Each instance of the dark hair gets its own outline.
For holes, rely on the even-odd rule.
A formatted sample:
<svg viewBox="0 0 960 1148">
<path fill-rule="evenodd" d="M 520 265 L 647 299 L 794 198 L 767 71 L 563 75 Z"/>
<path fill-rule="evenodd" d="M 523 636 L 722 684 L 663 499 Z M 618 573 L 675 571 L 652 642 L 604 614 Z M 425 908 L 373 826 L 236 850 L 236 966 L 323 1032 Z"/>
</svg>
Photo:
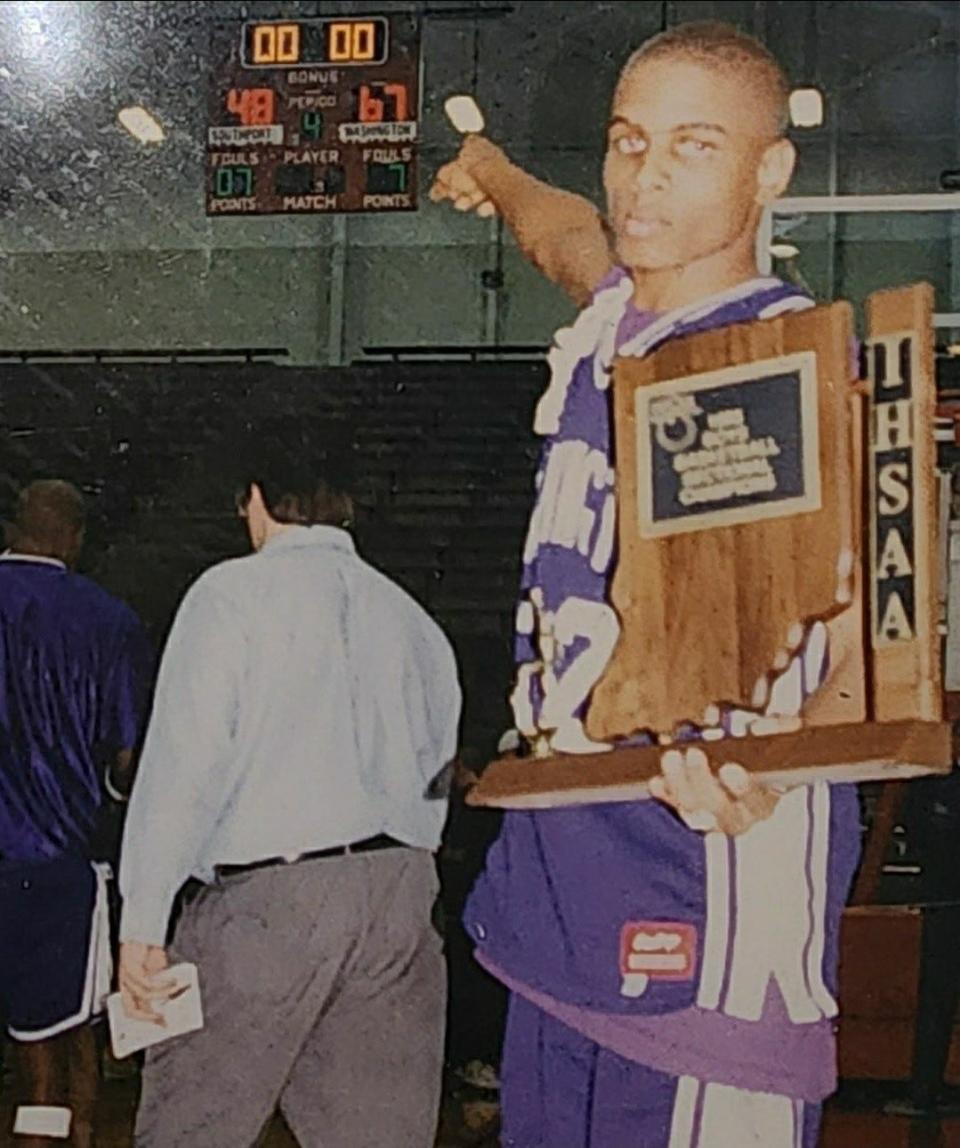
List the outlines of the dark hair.
<svg viewBox="0 0 960 1148">
<path fill-rule="evenodd" d="M 83 496 L 75 486 L 62 480 L 38 480 L 31 483 L 19 493 L 13 539 L 18 543 L 29 542 L 46 552 L 57 554 L 73 545 L 84 530 L 86 517 Z"/>
<path fill-rule="evenodd" d="M 621 72 L 621 82 L 637 64 L 656 59 L 684 57 L 708 67 L 741 70 L 769 102 L 775 121 L 775 129 L 778 135 L 785 133 L 789 125 L 789 105 L 790 85 L 783 68 L 774 56 L 760 41 L 729 24 L 715 21 L 703 21 L 679 24 L 649 39 L 630 56 Z"/>
<path fill-rule="evenodd" d="M 354 504 L 349 492 L 349 459 L 341 444 L 319 428 L 286 421 L 273 421 L 247 427 L 236 442 L 226 444 L 233 449 L 235 479 L 234 488 L 236 503 L 241 509 L 247 505 L 254 484 L 259 488 L 267 511 L 279 523 L 310 525 L 321 524 L 349 528 L 354 523 Z"/>
</svg>

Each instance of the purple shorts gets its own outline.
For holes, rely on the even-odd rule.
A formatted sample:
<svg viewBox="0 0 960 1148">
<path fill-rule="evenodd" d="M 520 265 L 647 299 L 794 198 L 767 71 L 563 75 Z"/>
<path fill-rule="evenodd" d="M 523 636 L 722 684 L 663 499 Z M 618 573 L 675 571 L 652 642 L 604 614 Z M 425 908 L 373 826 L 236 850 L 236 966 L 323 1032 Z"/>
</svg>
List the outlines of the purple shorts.
<svg viewBox="0 0 960 1148">
<path fill-rule="evenodd" d="M 683 1076 L 670 1076 L 614 1054 L 551 1017 L 515 993 L 511 996 L 501 1070 L 502 1148 L 729 1148 L 755 1145 L 759 1148 L 816 1148 L 822 1108 L 784 1096 L 748 1091 Z"/>
<path fill-rule="evenodd" d="M 106 910 L 99 893 L 98 877 L 90 861 L 72 856 L 44 862 L 0 864 L 0 1018 L 13 1038 L 22 1041 L 43 1041 L 89 1021 L 98 1009 L 104 962 L 97 946 L 98 914 Z"/>
</svg>

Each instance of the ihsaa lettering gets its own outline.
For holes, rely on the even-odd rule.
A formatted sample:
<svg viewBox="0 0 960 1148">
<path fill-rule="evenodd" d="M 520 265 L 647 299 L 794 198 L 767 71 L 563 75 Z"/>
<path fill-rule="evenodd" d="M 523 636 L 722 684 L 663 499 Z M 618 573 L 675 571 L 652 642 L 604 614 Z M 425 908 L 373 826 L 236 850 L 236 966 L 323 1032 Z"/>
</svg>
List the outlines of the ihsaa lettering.
<svg viewBox="0 0 960 1148">
<path fill-rule="evenodd" d="M 871 434 L 873 461 L 873 566 L 875 643 L 881 646 L 914 639 L 916 628 L 915 574 L 915 511 L 913 493 L 914 446 L 916 429 L 913 399 L 914 341 L 910 336 L 891 335 L 873 340 L 868 349 L 869 378 L 872 384 L 873 404 Z"/>
</svg>

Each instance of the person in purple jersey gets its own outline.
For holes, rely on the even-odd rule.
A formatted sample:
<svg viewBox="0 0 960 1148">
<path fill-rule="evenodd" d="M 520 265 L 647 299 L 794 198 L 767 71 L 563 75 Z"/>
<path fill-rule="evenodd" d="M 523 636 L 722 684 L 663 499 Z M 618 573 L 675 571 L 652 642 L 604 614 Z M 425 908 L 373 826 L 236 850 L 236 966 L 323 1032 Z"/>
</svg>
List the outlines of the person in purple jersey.
<svg viewBox="0 0 960 1148">
<path fill-rule="evenodd" d="M 835 1087 L 834 1017 L 840 917 L 859 857 L 859 804 L 853 787 L 816 784 L 781 794 L 765 788 L 732 763 L 712 774 L 691 728 L 688 747 L 665 752 L 654 801 L 508 813 L 465 911 L 479 961 L 512 990 L 502 1064 L 503 1143 L 510 1148 L 742 1148 L 812 1148 L 818 1137 L 821 1103 Z M 537 409 L 535 429 L 545 438 L 524 559 L 522 596 L 517 615 L 517 684 L 512 698 L 518 732 L 531 738 L 539 728 L 555 730 L 553 748 L 572 752 L 597 749 L 583 730 L 584 705 L 616 641 L 619 623 L 607 597 L 616 540 L 609 382 L 613 356 L 643 355 L 680 335 L 760 319 L 813 305 L 780 280 L 758 277 L 755 250 L 762 210 L 786 190 L 795 153 L 785 136 L 789 88 L 780 67 L 762 45 L 724 24 L 688 24 L 659 35 L 630 56 L 615 90 L 604 167 L 608 219 L 583 199 L 538 183 L 483 137 L 468 138 L 456 160 L 440 171 L 431 196 L 465 210 L 502 214 L 526 255 L 585 308 L 550 351 L 551 382 Z M 789 719 L 824 680 L 831 634 L 814 621 L 795 650 L 797 691 L 775 681 L 764 713 Z M 534 633 L 548 621 L 556 652 L 549 677 L 542 673 Z M 740 732 L 754 715 L 717 708 L 709 721 L 727 734 Z"/>
<path fill-rule="evenodd" d="M 82 1148 L 93 1145 L 93 1118 L 99 1069 L 95 1034 L 89 1022 L 100 1010 L 112 978 L 106 886 L 108 869 L 95 854 L 94 833 L 108 795 L 121 800 L 130 789 L 133 752 L 139 736 L 151 670 L 147 639 L 134 612 L 92 582 L 70 570 L 79 554 L 84 534 L 84 502 L 77 489 L 61 481 L 37 481 L 20 494 L 12 547 L 0 556 L 0 1012 L 16 1047 L 21 1077 L 16 1142 L 30 1148 L 53 1143 L 43 1106 L 69 1110 L 71 1145 Z"/>
</svg>

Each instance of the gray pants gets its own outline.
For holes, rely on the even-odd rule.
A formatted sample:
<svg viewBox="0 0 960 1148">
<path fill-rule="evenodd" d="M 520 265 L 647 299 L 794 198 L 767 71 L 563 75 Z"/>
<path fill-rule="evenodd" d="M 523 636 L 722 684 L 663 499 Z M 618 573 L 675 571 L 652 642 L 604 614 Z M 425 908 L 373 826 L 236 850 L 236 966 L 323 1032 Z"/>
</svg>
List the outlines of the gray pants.
<svg viewBox="0 0 960 1148">
<path fill-rule="evenodd" d="M 302 1148 L 429 1148 L 434 1143 L 440 1103 L 446 984 L 441 942 L 430 921 L 438 886 L 432 856 L 424 850 L 393 849 L 258 870 L 205 888 L 183 913 L 170 954 L 171 963 L 187 959 L 198 964 L 205 1017 L 204 1030 L 159 1045 L 147 1055 L 135 1142 L 138 1148 L 248 1148 L 255 1143 L 278 1105 Z"/>
</svg>

